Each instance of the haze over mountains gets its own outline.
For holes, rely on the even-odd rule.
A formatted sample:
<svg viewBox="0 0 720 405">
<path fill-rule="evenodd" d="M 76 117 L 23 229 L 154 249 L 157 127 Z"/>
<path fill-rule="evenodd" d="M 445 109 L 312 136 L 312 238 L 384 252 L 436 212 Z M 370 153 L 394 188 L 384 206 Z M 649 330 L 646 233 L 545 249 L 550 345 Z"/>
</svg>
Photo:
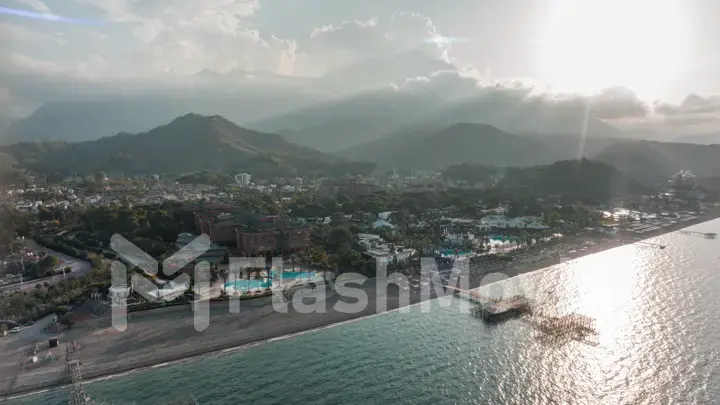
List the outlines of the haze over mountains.
<svg viewBox="0 0 720 405">
<path fill-rule="evenodd" d="M 372 58 L 318 77 L 286 76 L 259 71 L 235 70 L 222 74 L 205 69 L 192 76 L 155 86 L 129 87 L 120 94 L 100 89 L 85 89 L 85 95 L 66 100 L 45 103 L 29 117 L 15 122 L 5 131 L 4 142 L 55 140 L 73 142 L 91 140 L 121 132 L 147 131 L 178 116 L 192 112 L 207 115 L 220 115 L 248 128 L 285 135 L 289 140 L 328 152 L 335 152 L 411 128 L 432 127 L 438 129 L 462 122 L 488 124 L 510 133 L 605 138 L 635 137 L 608 122 L 625 114 L 643 114 L 645 110 L 627 89 L 611 89 L 590 99 L 574 96 L 551 97 L 526 85 L 488 81 L 474 69 L 461 69 L 448 62 L 417 51 L 409 51 L 394 55 Z"/>
<path fill-rule="evenodd" d="M 369 175 L 376 169 L 404 168 L 441 171 L 451 166 L 463 163 L 507 167 L 521 167 L 547 165 L 557 161 L 569 161 L 586 157 L 609 164 L 632 179 L 648 184 L 664 183 L 674 173 L 680 170 L 691 170 L 700 178 L 715 178 L 720 171 L 720 145 L 709 146 L 649 141 L 634 141 L 599 138 L 578 142 L 577 138 L 558 136 L 515 135 L 486 124 L 460 123 L 440 129 L 417 129 L 392 135 L 349 148 L 336 156 L 290 142 L 281 135 L 254 131 L 239 126 L 222 117 L 187 114 L 145 133 L 133 134 L 122 133 L 96 140 L 73 143 L 60 142 L 22 143 L 0 147 L 0 163 L 4 166 L 12 165 L 38 172 L 57 175 L 90 174 L 97 171 L 135 173 L 157 173 L 174 174 L 198 172 L 207 170 L 226 172 L 248 171 L 259 177 L 288 176 L 320 176 Z"/>
<path fill-rule="evenodd" d="M 547 146 L 539 141 L 503 132 L 497 128 L 484 124 L 459 123 L 431 133 L 420 130 L 410 131 L 356 146 L 340 154 L 346 158 L 371 161 L 383 167 L 394 167 L 441 170 L 455 164 L 466 163 L 478 163 L 497 166 L 527 166 L 549 163 L 556 160 Z"/>
<path fill-rule="evenodd" d="M 205 116 L 194 114 L 187 114 L 146 133 L 134 134 L 123 133 L 91 141 L 76 143 L 55 142 L 35 143 L 21 143 L 0 148 L 0 154 L 12 157 L 17 165 L 44 173 L 76 174 L 87 174 L 96 171 L 123 171 L 129 173 L 185 173 L 206 170 L 248 171 L 258 175 L 292 176 L 301 175 L 316 175 L 327 172 L 368 175 L 374 168 L 374 164 L 345 161 L 310 148 L 293 144 L 276 134 L 262 133 L 242 128 L 219 116 Z"/>
<path fill-rule="evenodd" d="M 490 125 L 469 123 L 459 123 L 443 128 L 424 127 L 408 129 L 368 142 L 350 147 L 336 154 L 347 159 L 373 162 L 382 168 L 407 168 L 440 170 L 451 165 L 462 163 L 476 163 L 500 166 L 527 166 L 551 163 L 558 160 L 577 159 L 583 157 L 592 157 L 606 148 L 617 143 L 617 138 L 595 138 L 583 139 L 576 136 L 519 135 L 508 133 Z"/>
<path fill-rule="evenodd" d="M 51 140 L 73 142 L 91 140 L 121 132 L 133 132 L 146 131 L 169 121 L 174 117 L 189 113 L 220 115 L 240 124 L 260 122 L 346 97 L 365 91 L 388 88 L 395 81 L 402 81 L 407 77 L 427 76 L 440 69 L 456 69 L 451 64 L 415 51 L 411 51 L 388 57 L 374 58 L 321 77 L 307 77 L 285 76 L 264 72 L 237 70 L 222 74 L 208 70 L 203 70 L 188 78 L 184 78 L 156 87 L 126 89 L 122 94 L 90 89 L 85 91 L 90 94 L 73 99 L 46 103 L 28 117 L 10 124 L 2 137 L 4 143 Z M 266 131 L 272 127 L 248 125 Z M 362 111 L 354 110 L 356 114 L 362 115 Z M 309 125 L 316 125 L 308 118 Z"/>
<path fill-rule="evenodd" d="M 304 77 L 238 69 L 221 74 L 207 69 L 171 83 L 145 88 L 133 87 L 120 94 L 98 90 L 76 98 L 45 103 L 29 117 L 12 123 L 5 133 L 4 142 L 60 141 L 41 145 L 21 144 L 4 149 L 5 159 L 35 170 L 84 173 L 94 170 L 140 172 L 190 172 L 200 170 L 242 170 L 252 166 L 260 173 L 318 173 L 330 168 L 332 173 L 370 173 L 374 167 L 442 170 L 451 165 L 465 162 L 504 166 L 528 166 L 584 157 L 600 159 L 646 182 L 658 182 L 679 169 L 691 169 L 702 177 L 714 177 L 720 152 L 714 148 L 702 150 L 680 144 L 638 142 L 642 139 L 678 139 L 701 143 L 714 143 L 715 133 L 681 137 L 670 129 L 656 136 L 649 111 L 662 112 L 668 124 L 675 117 L 687 119 L 687 114 L 702 114 L 715 108 L 716 99 L 690 96 L 680 105 L 641 103 L 629 89 L 611 88 L 592 96 L 547 93 L 522 83 L 490 81 L 473 69 L 461 69 L 446 60 L 415 51 L 370 58 L 317 77 Z M 632 120 L 646 120 L 643 128 L 627 127 Z M 152 150 L 163 152 L 163 159 L 154 159 Z M 195 114 L 220 117 L 207 119 Z M 55 159 L 58 153 L 68 159 Z"/>
</svg>

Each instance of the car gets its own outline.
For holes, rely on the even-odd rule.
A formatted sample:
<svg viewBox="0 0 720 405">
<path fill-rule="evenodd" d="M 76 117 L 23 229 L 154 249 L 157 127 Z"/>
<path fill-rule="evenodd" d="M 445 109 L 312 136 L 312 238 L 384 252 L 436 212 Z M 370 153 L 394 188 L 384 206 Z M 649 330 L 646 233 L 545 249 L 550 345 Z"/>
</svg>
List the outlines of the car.
<svg viewBox="0 0 720 405">
<path fill-rule="evenodd" d="M 10 330 L 10 333 L 17 333 L 22 329 L 19 327 L 15 327 Z"/>
</svg>

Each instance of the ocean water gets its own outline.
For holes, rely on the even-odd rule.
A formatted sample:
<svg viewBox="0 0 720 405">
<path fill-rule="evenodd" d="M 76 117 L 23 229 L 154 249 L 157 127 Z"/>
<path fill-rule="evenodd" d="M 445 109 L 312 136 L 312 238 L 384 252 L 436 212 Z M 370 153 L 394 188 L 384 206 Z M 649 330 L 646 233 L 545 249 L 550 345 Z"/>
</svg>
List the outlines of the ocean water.
<svg viewBox="0 0 720 405">
<path fill-rule="evenodd" d="M 87 384 L 86 391 L 91 397 L 122 403 L 151 404 L 184 394 L 193 394 L 201 404 L 377 404 L 381 403 L 404 404 L 710 404 L 720 403 L 720 242 L 674 232 L 648 241 L 668 246 L 663 250 L 648 244 L 628 245 L 484 287 L 491 294 L 525 293 L 543 314 L 582 314 L 596 319 L 597 346 L 584 343 L 550 344 L 537 339 L 538 332 L 531 322 L 516 319 L 492 327 L 471 316 L 458 299 L 432 302 L 429 312 L 417 305 L 407 312 L 393 312 L 258 346 Z M 14 400 L 10 404 L 67 404 L 68 392 L 65 388 Z M 691 227 L 698 231 L 719 232 L 720 220 Z"/>
</svg>

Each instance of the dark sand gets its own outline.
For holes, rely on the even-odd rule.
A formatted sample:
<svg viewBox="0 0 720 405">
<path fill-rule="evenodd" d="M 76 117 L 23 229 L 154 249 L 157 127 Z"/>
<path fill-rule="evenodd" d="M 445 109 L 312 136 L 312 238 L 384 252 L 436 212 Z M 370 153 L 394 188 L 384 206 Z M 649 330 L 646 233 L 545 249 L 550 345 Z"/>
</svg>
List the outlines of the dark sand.
<svg viewBox="0 0 720 405">
<path fill-rule="evenodd" d="M 389 287 L 387 295 L 387 308 L 377 307 L 376 279 L 369 279 L 362 286 L 368 295 L 368 306 L 358 313 L 348 314 L 335 311 L 332 306 L 341 301 L 353 303 L 354 299 L 340 296 L 331 290 L 326 290 L 325 313 L 299 313 L 291 307 L 286 314 L 273 310 L 273 298 L 269 297 L 240 302 L 240 313 L 230 313 L 228 302 L 211 302 L 209 328 L 198 333 L 193 326 L 193 315 L 188 306 L 178 306 L 131 314 L 128 329 L 120 333 L 111 327 L 108 320 L 91 320 L 79 323 L 60 337 L 62 345 L 53 351 L 58 360 L 49 364 L 44 358 L 48 351 L 47 336 L 37 332 L 34 338 L 40 339 L 39 363 L 29 365 L 26 358 L 20 367 L 22 357 L 29 349 L 29 338 L 11 337 L 0 338 L 0 393 L 5 396 L 23 394 L 69 383 L 70 378 L 66 370 L 64 342 L 75 341 L 78 347 L 75 358 L 81 361 L 84 380 L 89 380 L 181 360 L 251 344 L 260 344 L 270 339 L 302 332 L 398 308 L 403 303 L 396 287 Z M 571 236 L 557 243 L 565 244 L 559 255 L 526 264 L 511 263 L 493 271 L 499 271 L 511 276 L 555 265 L 565 260 L 595 253 L 625 244 L 637 242 L 638 235 L 619 232 L 615 237 Z M 643 240 L 719 217 L 720 210 L 715 210 L 694 220 L 677 224 L 641 235 Z M 470 278 L 471 287 L 479 285 L 483 269 L 474 268 Z M 411 290 L 409 303 L 418 303 L 422 298 L 418 290 Z M 550 243 L 529 249 L 531 253 L 553 247 Z M 596 245 L 581 249 L 589 239 Z M 320 292 L 308 293 L 317 296 Z M 565 250 L 576 250 L 566 254 Z"/>
</svg>

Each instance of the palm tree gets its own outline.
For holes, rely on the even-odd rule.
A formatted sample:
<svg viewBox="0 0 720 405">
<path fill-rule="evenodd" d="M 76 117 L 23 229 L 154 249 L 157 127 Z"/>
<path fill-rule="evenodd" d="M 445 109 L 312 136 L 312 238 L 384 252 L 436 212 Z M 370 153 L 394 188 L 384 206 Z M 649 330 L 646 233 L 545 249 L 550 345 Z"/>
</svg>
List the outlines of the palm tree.
<svg viewBox="0 0 720 405">
<path fill-rule="evenodd" d="M 258 268 L 257 268 L 254 273 L 253 279 L 256 281 L 262 280 L 261 273 L 260 275 L 261 270 Z"/>
<path fill-rule="evenodd" d="M 219 275 L 222 278 L 223 282 L 223 286 L 222 291 L 226 293 L 226 287 L 229 274 L 228 269 L 226 268 L 224 268 L 220 270 Z"/>
</svg>

